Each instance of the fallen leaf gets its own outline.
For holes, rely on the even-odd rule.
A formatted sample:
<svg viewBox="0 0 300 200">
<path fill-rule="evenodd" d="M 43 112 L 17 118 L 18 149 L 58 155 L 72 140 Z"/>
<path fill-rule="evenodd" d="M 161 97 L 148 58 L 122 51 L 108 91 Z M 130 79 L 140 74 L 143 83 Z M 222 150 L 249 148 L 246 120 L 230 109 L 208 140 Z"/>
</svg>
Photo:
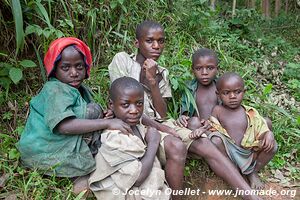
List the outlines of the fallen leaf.
<svg viewBox="0 0 300 200">
<path fill-rule="evenodd" d="M 16 194 L 12 194 L 8 196 L 3 200 L 17 200 L 17 195 Z"/>
<path fill-rule="evenodd" d="M 280 170 L 277 169 L 275 172 L 274 177 L 280 180 L 280 181 L 285 179 L 285 178 Z"/>
<path fill-rule="evenodd" d="M 0 188 L 2 188 L 6 185 L 5 184 L 9 177 L 9 176 L 10 175 L 5 173 L 1 175 L 0 180 Z"/>
</svg>

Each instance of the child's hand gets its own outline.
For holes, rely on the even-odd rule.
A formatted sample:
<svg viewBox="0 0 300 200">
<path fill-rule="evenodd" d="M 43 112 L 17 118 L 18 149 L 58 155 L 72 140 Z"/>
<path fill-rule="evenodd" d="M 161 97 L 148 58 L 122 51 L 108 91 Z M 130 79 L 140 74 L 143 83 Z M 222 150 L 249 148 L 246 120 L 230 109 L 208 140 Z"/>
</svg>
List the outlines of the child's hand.
<svg viewBox="0 0 300 200">
<path fill-rule="evenodd" d="M 103 111 L 104 119 L 110 119 L 114 118 L 114 114 L 112 110 L 108 109 Z"/>
<path fill-rule="evenodd" d="M 158 65 L 153 59 L 146 59 L 143 64 L 142 69 L 143 70 L 145 71 L 145 76 L 149 83 L 153 82 L 154 80 L 156 83 L 156 73 Z"/>
<path fill-rule="evenodd" d="M 187 127 L 188 125 L 189 116 L 183 115 L 182 115 L 173 123 L 176 125 L 180 127 Z"/>
<path fill-rule="evenodd" d="M 147 130 L 145 137 L 145 141 L 146 141 L 148 145 L 153 144 L 158 144 L 160 142 L 161 136 L 156 128 L 150 127 L 148 127 Z"/>
<path fill-rule="evenodd" d="M 133 134 L 132 130 L 128 124 L 119 119 L 108 119 L 107 129 L 114 130 L 120 130 L 123 134 L 130 135 L 128 134 Z"/>
<path fill-rule="evenodd" d="M 194 130 L 189 134 L 189 138 L 192 139 L 196 139 L 202 137 L 207 137 L 206 133 L 204 133 L 210 129 L 208 128 L 212 128 L 211 127 L 208 123 L 203 126 L 199 128 Z"/>
<path fill-rule="evenodd" d="M 267 131 L 269 132 L 266 132 L 263 136 L 261 143 L 261 149 L 265 151 L 265 152 L 269 152 L 270 151 L 274 148 L 275 142 L 274 136 L 272 132 L 271 131 Z"/>
</svg>

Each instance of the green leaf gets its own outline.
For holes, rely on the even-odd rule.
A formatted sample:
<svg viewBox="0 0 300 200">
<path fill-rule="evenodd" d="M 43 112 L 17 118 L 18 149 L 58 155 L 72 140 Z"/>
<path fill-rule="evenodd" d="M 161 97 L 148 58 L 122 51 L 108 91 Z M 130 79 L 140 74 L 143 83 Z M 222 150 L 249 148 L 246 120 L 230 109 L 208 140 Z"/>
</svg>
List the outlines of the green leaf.
<svg viewBox="0 0 300 200">
<path fill-rule="evenodd" d="M 26 68 L 30 68 L 38 66 L 32 61 L 30 60 L 22 60 L 20 63 L 20 65 Z"/>
<path fill-rule="evenodd" d="M 44 29 L 43 31 L 43 35 L 47 38 L 49 38 L 50 34 L 51 36 L 52 31 L 48 29 Z"/>
<path fill-rule="evenodd" d="M 34 2 L 36 3 L 38 9 L 37 11 L 44 19 L 48 26 L 48 27 L 52 27 L 52 25 L 51 25 L 49 17 L 47 12 L 44 6 L 38 1 Z"/>
<path fill-rule="evenodd" d="M 16 84 L 22 79 L 23 75 L 22 70 L 18 68 L 12 67 L 14 68 L 11 68 L 9 72 L 9 76 L 14 83 Z"/>
<path fill-rule="evenodd" d="M 111 9 L 113 9 L 117 7 L 118 2 L 116 1 L 111 1 L 110 4 Z"/>
<path fill-rule="evenodd" d="M 14 148 L 10 150 L 9 153 L 9 158 L 10 160 L 19 158 L 20 157 L 20 153 Z"/>
<path fill-rule="evenodd" d="M 77 197 L 73 200 L 81 200 L 84 195 L 87 191 L 88 190 L 83 190 L 85 191 L 80 192 L 78 196 L 75 196 Z"/>
<path fill-rule="evenodd" d="M 24 45 L 24 38 L 23 21 L 22 10 L 21 5 L 19 0 L 12 0 L 11 3 L 12 11 L 14 19 L 15 25 L 16 43 L 17 44 L 16 49 L 16 55 L 18 54 L 19 50 L 22 50 Z"/>
<path fill-rule="evenodd" d="M 0 85 L 6 89 L 8 90 L 11 83 L 11 79 L 10 79 L 6 77 L 0 77 Z"/>
<path fill-rule="evenodd" d="M 298 116 L 297 119 L 297 124 L 300 125 L 300 116 Z"/>
<path fill-rule="evenodd" d="M 25 35 L 30 35 L 28 34 L 36 33 L 40 35 L 41 27 L 39 25 L 33 24 L 35 25 L 28 25 L 25 30 Z"/>
<path fill-rule="evenodd" d="M 2 52 L 0 52 L 0 56 L 2 56 L 7 57 L 8 55 Z"/>
<path fill-rule="evenodd" d="M 178 88 L 179 84 L 177 80 L 178 79 L 173 78 L 170 80 L 173 90 L 176 91 Z"/>
<path fill-rule="evenodd" d="M 263 93 L 265 96 L 270 94 L 273 86 L 272 84 L 267 84 L 263 91 Z"/>
</svg>

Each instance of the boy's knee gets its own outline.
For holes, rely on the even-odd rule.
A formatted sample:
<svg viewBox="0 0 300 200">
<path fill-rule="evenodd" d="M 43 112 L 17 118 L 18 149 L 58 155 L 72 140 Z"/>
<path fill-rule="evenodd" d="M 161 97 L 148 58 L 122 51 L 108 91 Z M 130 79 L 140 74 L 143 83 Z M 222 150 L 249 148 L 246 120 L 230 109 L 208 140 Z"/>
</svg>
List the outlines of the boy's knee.
<svg viewBox="0 0 300 200">
<path fill-rule="evenodd" d="M 194 130 L 201 127 L 201 119 L 200 121 L 199 117 L 191 117 L 188 121 L 188 127 L 187 125 L 188 129 L 193 130 Z"/>
<path fill-rule="evenodd" d="M 276 140 L 273 148 L 271 151 L 271 154 L 275 155 L 277 153 L 278 149 L 278 144 L 276 142 Z"/>
<path fill-rule="evenodd" d="M 172 136 L 167 136 L 169 137 L 166 137 L 164 142 L 166 155 L 167 159 L 184 160 L 184 162 L 187 154 L 187 149 L 185 144 L 179 139 Z"/>
<path fill-rule="evenodd" d="M 272 132 L 272 122 L 270 118 L 266 117 L 263 119 L 265 119 L 268 127 Z"/>
<path fill-rule="evenodd" d="M 212 143 L 216 146 L 218 147 L 222 147 L 223 143 L 222 139 L 220 137 L 214 136 L 211 138 Z"/>
<path fill-rule="evenodd" d="M 218 155 L 219 151 L 217 147 L 212 143 L 212 141 L 207 138 L 200 138 L 196 140 L 192 143 L 192 144 L 190 149 L 192 153 L 194 153 L 200 156 L 205 158 L 206 159 L 214 157 Z"/>
</svg>

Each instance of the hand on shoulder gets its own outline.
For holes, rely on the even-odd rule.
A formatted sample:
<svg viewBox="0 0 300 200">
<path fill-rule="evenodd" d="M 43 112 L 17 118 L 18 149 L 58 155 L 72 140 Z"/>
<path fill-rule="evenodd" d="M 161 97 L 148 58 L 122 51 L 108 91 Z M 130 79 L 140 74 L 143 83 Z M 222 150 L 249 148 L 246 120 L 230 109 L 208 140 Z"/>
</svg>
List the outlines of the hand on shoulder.
<svg viewBox="0 0 300 200">
<path fill-rule="evenodd" d="M 128 124 L 119 119 L 113 118 L 115 119 L 104 119 L 107 120 L 107 125 L 106 129 L 116 130 L 120 130 L 122 133 L 127 135 L 132 134 L 132 130 Z"/>
</svg>

